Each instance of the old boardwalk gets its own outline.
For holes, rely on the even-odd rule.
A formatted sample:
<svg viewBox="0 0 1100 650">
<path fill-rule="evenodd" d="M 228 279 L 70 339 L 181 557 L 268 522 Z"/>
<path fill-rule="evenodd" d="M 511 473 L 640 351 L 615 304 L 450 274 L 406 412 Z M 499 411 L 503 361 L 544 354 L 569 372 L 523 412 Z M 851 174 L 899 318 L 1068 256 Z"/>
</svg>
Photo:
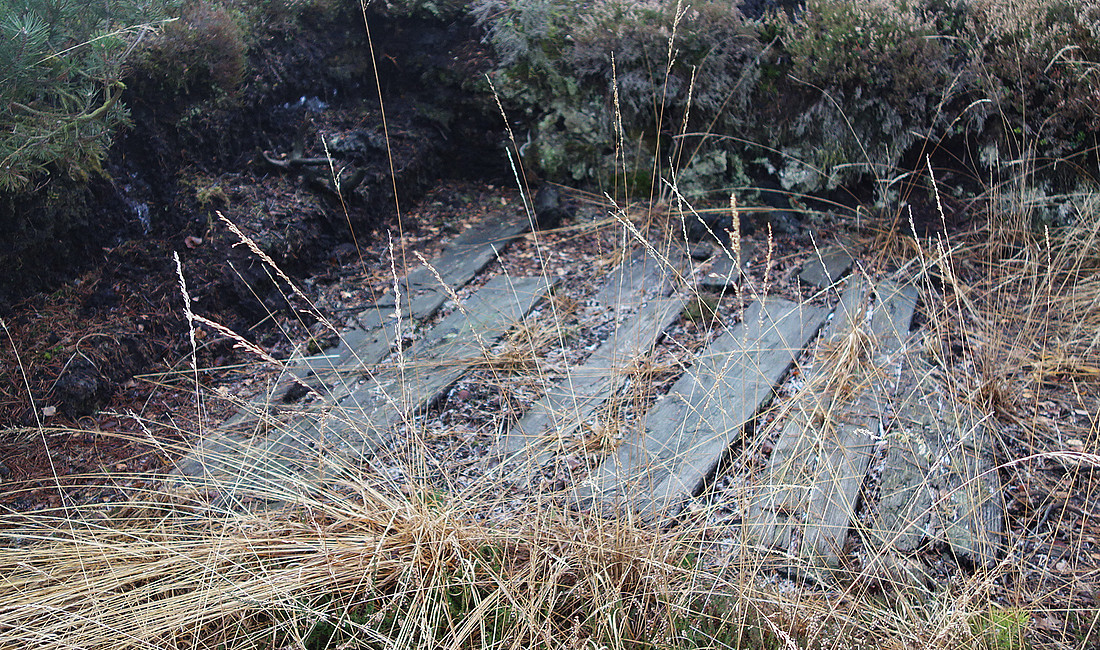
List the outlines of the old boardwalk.
<svg viewBox="0 0 1100 650">
<path fill-rule="evenodd" d="M 909 332 L 919 301 L 917 288 L 904 282 L 870 281 L 855 265 L 849 248 L 834 246 L 808 256 L 799 278 L 836 306 L 771 297 L 752 299 L 732 326 L 721 325 L 668 390 L 618 434 L 618 442 L 591 459 L 593 470 L 559 495 L 561 507 L 598 508 L 610 514 L 629 512 L 661 526 L 692 515 L 683 506 L 703 494 L 722 471 L 732 445 L 775 441 L 763 472 L 747 478 L 740 535 L 762 555 L 777 554 L 789 568 L 826 580 L 857 537 L 885 559 L 938 545 L 971 564 L 988 565 L 998 558 L 1003 507 L 988 418 L 952 394 L 940 368 L 923 350 L 921 332 Z M 545 278 L 499 275 L 478 288 L 406 350 L 400 347 L 401 329 L 429 318 L 529 226 L 527 217 L 483 222 L 455 239 L 438 258 L 396 282 L 397 290 L 357 316 L 358 326 L 343 333 L 338 346 L 322 355 L 293 359 L 286 374 L 196 447 L 179 465 L 176 480 L 229 492 L 264 492 L 265 486 L 329 481 L 369 458 L 469 372 L 510 329 L 518 326 L 553 287 Z M 585 301 L 614 325 L 585 361 L 540 378 L 542 397 L 501 431 L 481 465 L 487 481 L 505 481 L 522 490 L 538 490 L 540 473 L 597 426 L 630 382 L 645 381 L 635 369 L 645 366 L 665 332 L 689 311 L 689 301 L 741 299 L 742 265 L 753 256 L 748 249 L 721 252 L 705 271 L 678 247 L 637 246 L 595 284 Z M 800 362 L 800 387 L 792 397 L 776 401 L 777 389 Z"/>
<path fill-rule="evenodd" d="M 770 549 L 817 564 L 835 566 L 855 513 L 859 492 L 883 434 L 882 413 L 887 410 L 893 391 L 889 366 L 900 362 L 898 355 L 903 341 L 908 337 L 909 325 L 916 306 L 916 289 L 883 282 L 874 292 L 870 284 L 855 276 L 849 283 L 835 311 L 829 333 L 819 347 L 817 356 L 806 376 L 806 388 L 788 408 L 789 415 L 769 461 L 766 479 L 753 500 L 748 525 L 749 538 Z"/>
<path fill-rule="evenodd" d="M 823 322 L 827 311 L 821 307 L 800 305 L 781 299 L 769 299 L 752 304 L 746 311 L 742 322 L 710 344 L 700 355 L 695 365 L 680 378 L 646 418 L 644 426 L 634 432 L 579 490 L 582 501 L 634 508 L 648 516 L 671 515 L 684 499 L 700 491 L 730 445 L 740 439 L 744 427 L 772 399 L 774 388 L 788 371 L 803 348 Z"/>
</svg>

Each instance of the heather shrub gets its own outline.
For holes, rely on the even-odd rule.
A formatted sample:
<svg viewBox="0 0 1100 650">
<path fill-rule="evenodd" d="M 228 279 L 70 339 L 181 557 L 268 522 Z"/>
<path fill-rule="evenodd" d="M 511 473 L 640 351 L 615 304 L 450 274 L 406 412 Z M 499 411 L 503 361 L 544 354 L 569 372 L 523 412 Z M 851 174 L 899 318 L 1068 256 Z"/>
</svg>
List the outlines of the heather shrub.
<svg viewBox="0 0 1100 650">
<path fill-rule="evenodd" d="M 1095 0 L 981 0 L 973 3 L 967 29 L 983 47 L 983 65 L 979 79 L 980 89 L 1006 118 L 1006 128 L 1018 136 L 1027 136 L 1028 145 L 1039 149 L 1035 153 L 1048 156 L 1067 156 L 1078 150 L 1100 126 L 1100 77 L 1100 3 Z"/>
<path fill-rule="evenodd" d="M 1063 190 L 1095 174 L 1096 160 L 1091 141 L 1097 129 L 1100 11 L 1095 0 L 808 0 L 796 11 L 754 6 L 749 19 L 733 3 L 686 3 L 604 0 L 579 5 L 561 0 L 479 0 L 470 9 L 498 56 L 493 83 L 516 127 L 528 160 L 552 177 L 612 184 L 620 175 L 637 184 L 646 176 L 676 174 L 684 191 L 726 190 L 748 184 L 748 177 L 772 176 L 789 190 L 818 191 L 869 178 L 890 179 L 903 158 L 918 145 L 964 141 L 988 167 L 980 175 L 998 180 L 1021 177 L 1019 166 L 1009 163 L 1023 156 L 1055 163 L 1038 166 L 1045 177 L 1027 180 Z"/>
<path fill-rule="evenodd" d="M 775 106 L 777 110 L 763 109 L 767 118 L 750 125 L 753 140 L 764 144 L 770 152 L 759 159 L 787 188 L 812 191 L 831 188 L 866 177 L 887 177 L 906 151 L 919 139 L 943 137 L 959 116 L 956 109 L 965 102 L 969 61 L 954 49 L 955 40 L 939 38 L 936 11 L 890 0 L 869 2 L 849 0 L 810 0 L 795 20 L 780 13 L 763 18 L 760 33 L 772 35 L 775 52 L 762 65 L 778 67 L 770 72 L 771 82 L 756 89 L 760 107 Z"/>
<path fill-rule="evenodd" d="M 654 160 L 665 160 L 686 148 L 670 125 L 707 126 L 701 119 L 727 108 L 739 114 L 746 109 L 755 74 L 751 62 L 761 49 L 750 25 L 724 3 L 700 2 L 689 7 L 664 3 L 607 1 L 590 3 L 578 17 L 575 3 L 546 0 L 530 3 L 488 0 L 475 4 L 475 14 L 496 51 L 500 66 L 493 76 L 495 87 L 513 114 L 524 122 L 532 143 L 530 161 L 552 176 L 611 182 L 614 175 L 625 175 L 630 186 L 652 182 Z"/>
<path fill-rule="evenodd" d="M 199 1 L 188 3 L 183 7 L 178 20 L 168 25 L 143 48 L 135 72 L 161 84 L 164 90 L 174 93 L 207 95 L 217 92 L 232 94 L 242 80 L 247 69 L 247 53 L 246 32 L 242 24 L 247 24 L 243 13 L 221 5 Z"/>
</svg>

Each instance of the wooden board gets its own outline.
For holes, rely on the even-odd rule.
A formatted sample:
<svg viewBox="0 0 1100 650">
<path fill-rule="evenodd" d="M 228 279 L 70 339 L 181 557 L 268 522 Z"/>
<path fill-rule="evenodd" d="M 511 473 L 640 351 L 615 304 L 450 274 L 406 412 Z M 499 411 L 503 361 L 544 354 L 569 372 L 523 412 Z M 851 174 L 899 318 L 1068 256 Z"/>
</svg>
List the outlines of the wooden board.
<svg viewBox="0 0 1100 650">
<path fill-rule="evenodd" d="M 956 556 L 979 566 L 989 567 L 996 563 L 1001 547 L 1004 508 L 1001 484 L 991 450 L 990 420 L 975 412 L 972 407 L 948 395 L 928 361 L 918 358 L 903 371 L 903 392 L 900 396 L 893 430 L 887 436 L 887 449 L 881 484 L 881 496 L 871 535 L 886 547 L 902 551 L 911 551 L 928 542 L 946 543 Z"/>
<path fill-rule="evenodd" d="M 687 301 L 682 297 L 655 299 L 641 305 L 629 320 L 622 323 L 582 366 L 570 369 L 566 378 L 555 383 L 508 432 L 498 444 L 494 454 L 505 465 L 515 464 L 516 468 L 509 474 L 514 479 L 540 467 L 551 460 L 554 453 L 561 450 L 583 424 L 593 418 L 601 406 L 618 394 L 627 381 L 629 368 L 639 360 L 649 354 L 662 332 L 678 318 Z"/>
<path fill-rule="evenodd" d="M 916 289 L 888 282 L 880 283 L 872 296 L 871 286 L 860 278 L 851 279 L 836 309 L 830 332 L 807 376 L 805 390 L 793 403 L 789 417 L 771 455 L 765 480 L 750 504 L 749 517 L 745 525 L 748 538 L 766 548 L 780 551 L 785 557 L 801 559 L 815 566 L 835 566 L 856 509 L 859 493 L 883 429 L 880 417 L 892 392 L 887 367 L 900 362 L 895 357 L 907 334 L 916 305 Z"/>
<path fill-rule="evenodd" d="M 285 372 L 272 387 L 252 400 L 253 409 L 244 409 L 227 423 L 232 427 L 246 426 L 256 421 L 257 411 L 275 412 L 311 390 L 323 399 L 336 399 L 350 391 L 347 384 L 357 382 L 363 369 L 371 367 L 389 354 L 395 340 L 397 325 L 396 300 L 392 291 L 355 316 L 357 326 L 342 333 L 336 347 L 321 354 L 290 359 Z M 397 283 L 401 293 L 401 317 L 407 327 L 434 314 L 450 296 L 450 292 L 464 285 L 495 259 L 498 251 L 531 228 L 527 215 L 513 215 L 508 217 L 495 217 L 478 223 L 453 239 L 430 265 L 419 265 Z"/>
<path fill-rule="evenodd" d="M 429 406 L 473 365 L 484 360 L 490 348 L 510 329 L 517 324 L 550 289 L 541 278 L 513 278 L 498 276 L 490 281 L 449 316 L 435 326 L 409 349 L 397 365 L 375 370 L 368 379 L 340 398 L 333 408 L 301 420 L 309 426 L 299 426 L 273 443 L 271 448 L 278 456 L 322 448 L 335 449 L 342 453 L 368 454 L 381 444 L 392 426 Z"/>
<path fill-rule="evenodd" d="M 606 277 L 589 302 L 589 309 L 610 311 L 613 317 L 623 316 L 612 333 L 581 366 L 567 369 L 565 378 L 552 383 L 544 394 L 495 446 L 489 458 L 514 467 L 507 468 L 514 479 L 549 461 L 554 449 L 570 438 L 583 423 L 593 417 L 598 409 L 620 390 L 626 380 L 623 373 L 641 357 L 648 355 L 662 332 L 677 318 L 685 303 L 683 298 L 668 298 L 689 260 L 680 252 L 669 252 L 656 256 L 640 246 Z"/>
<path fill-rule="evenodd" d="M 713 342 L 701 354 L 697 363 L 674 384 L 669 393 L 661 398 L 644 423 L 576 489 L 582 505 L 592 502 L 602 506 L 629 507 L 648 517 L 676 511 L 686 498 L 698 492 L 717 466 L 730 445 L 740 438 L 743 428 L 773 397 L 774 388 L 824 321 L 827 310 L 816 306 L 795 304 L 781 299 L 766 299 L 747 308 L 742 322 Z"/>
<path fill-rule="evenodd" d="M 849 271 L 853 263 L 853 259 L 847 248 L 841 245 L 833 245 L 824 247 L 817 251 L 805 262 L 799 276 L 801 282 L 822 288 L 827 288 L 839 282 Z"/>
<path fill-rule="evenodd" d="M 682 282 L 682 275 L 689 262 L 683 251 L 669 250 L 658 252 L 650 251 L 644 247 L 638 247 L 606 276 L 590 300 L 594 308 L 604 308 L 619 312 L 633 308 L 652 298 L 668 296 L 677 284 Z"/>
<path fill-rule="evenodd" d="M 416 267 L 407 275 L 403 284 L 403 300 L 410 305 L 410 315 L 415 319 L 425 318 L 435 311 L 448 296 L 447 288 L 456 288 L 465 284 L 490 263 L 496 259 L 499 252 L 512 241 L 530 230 L 531 224 L 528 215 L 521 214 L 488 219 L 476 224 L 462 233 L 449 243 L 438 258 L 430 262 L 430 268 L 423 265 Z M 379 307 L 393 307 L 392 301 L 389 305 L 379 303 Z"/>
<path fill-rule="evenodd" d="M 370 379 L 357 385 L 334 405 L 325 403 L 295 413 L 293 422 L 273 428 L 265 440 L 231 434 L 208 438 L 176 469 L 181 476 L 213 476 L 223 483 L 259 484 L 276 478 L 321 472 L 332 457 L 360 456 L 372 453 L 385 439 L 391 426 L 431 404 L 444 390 L 474 364 L 484 359 L 487 349 L 522 318 L 548 291 L 548 284 L 540 278 L 495 277 L 462 304 L 462 308 L 441 321 L 403 355 L 401 363 L 374 370 Z"/>
</svg>

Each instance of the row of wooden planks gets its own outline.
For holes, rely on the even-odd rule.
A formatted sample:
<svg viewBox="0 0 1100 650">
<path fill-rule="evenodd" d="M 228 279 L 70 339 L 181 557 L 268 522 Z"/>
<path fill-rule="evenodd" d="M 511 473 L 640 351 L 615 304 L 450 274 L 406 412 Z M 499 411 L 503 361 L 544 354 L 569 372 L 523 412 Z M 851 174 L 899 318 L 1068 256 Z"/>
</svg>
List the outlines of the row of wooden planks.
<svg viewBox="0 0 1100 650">
<path fill-rule="evenodd" d="M 592 473 L 570 491 L 574 505 L 633 511 L 651 519 L 672 517 L 714 477 L 731 445 L 739 442 L 772 404 L 776 389 L 824 327 L 808 366 L 800 370 L 806 386 L 780 409 L 780 431 L 766 469 L 747 498 L 743 526 L 746 543 L 814 567 L 836 567 L 851 529 L 880 546 L 905 552 L 939 542 L 970 562 L 989 563 L 995 560 L 1001 523 L 1000 484 L 990 450 L 988 421 L 948 395 L 908 329 L 918 302 L 915 287 L 887 282 L 872 285 L 856 273 L 846 283 L 835 310 L 770 297 L 747 307 L 741 321 L 716 337 Z M 485 223 L 458 238 L 437 260 L 408 274 L 396 299 L 384 299 L 358 316 L 359 324 L 327 356 L 299 359 L 290 374 L 206 440 L 180 466 L 180 477 L 215 478 L 248 488 L 290 476 L 323 479 L 334 471 L 333 458 L 366 458 L 387 441 L 397 427 L 435 401 L 552 290 L 545 279 L 498 277 L 488 282 L 391 364 L 379 364 L 395 350 L 401 327 L 428 317 L 496 256 L 498 249 L 526 231 L 525 220 Z M 631 372 L 685 308 L 684 279 L 691 262 L 683 255 L 640 248 L 605 278 L 590 300 L 613 314 L 617 327 L 583 364 L 568 370 L 494 445 L 492 477 L 527 481 L 573 441 L 625 387 Z M 852 261 L 841 249 L 823 250 L 803 272 L 803 280 L 834 289 Z M 721 255 L 700 283 L 720 290 L 739 281 L 741 261 Z M 881 472 L 872 517 L 856 518 L 872 466 Z M 296 404 L 292 396 L 307 391 L 314 396 L 308 405 Z"/>
</svg>

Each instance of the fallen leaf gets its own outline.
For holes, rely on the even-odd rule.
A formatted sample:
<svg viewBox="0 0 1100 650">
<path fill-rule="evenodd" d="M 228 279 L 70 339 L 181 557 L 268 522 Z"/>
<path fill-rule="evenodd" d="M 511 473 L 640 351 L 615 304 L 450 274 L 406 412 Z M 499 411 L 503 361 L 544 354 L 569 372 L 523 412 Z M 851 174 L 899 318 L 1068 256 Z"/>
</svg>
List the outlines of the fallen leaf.
<svg viewBox="0 0 1100 650">
<path fill-rule="evenodd" d="M 193 249 L 202 244 L 203 242 L 202 238 L 198 237 L 192 235 L 185 237 L 184 242 L 185 246 L 189 249 Z"/>
</svg>

